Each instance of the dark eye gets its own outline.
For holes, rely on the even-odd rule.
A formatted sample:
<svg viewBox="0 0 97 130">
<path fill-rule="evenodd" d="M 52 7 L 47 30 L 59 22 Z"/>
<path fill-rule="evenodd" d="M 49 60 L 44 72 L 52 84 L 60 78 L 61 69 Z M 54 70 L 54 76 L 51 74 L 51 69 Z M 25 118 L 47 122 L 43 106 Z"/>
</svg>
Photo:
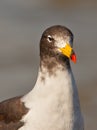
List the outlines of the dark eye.
<svg viewBox="0 0 97 130">
<path fill-rule="evenodd" d="M 50 42 L 54 41 L 53 40 L 52 36 L 48 35 L 47 38 L 48 41 Z"/>
</svg>

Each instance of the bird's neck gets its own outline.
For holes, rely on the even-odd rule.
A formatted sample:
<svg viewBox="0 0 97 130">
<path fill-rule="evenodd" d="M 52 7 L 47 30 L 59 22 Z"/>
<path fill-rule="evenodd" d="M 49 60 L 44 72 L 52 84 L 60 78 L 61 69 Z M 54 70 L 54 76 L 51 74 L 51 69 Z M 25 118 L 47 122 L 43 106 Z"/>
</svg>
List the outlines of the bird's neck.
<svg viewBox="0 0 97 130">
<path fill-rule="evenodd" d="M 40 62 L 40 69 L 41 73 L 44 73 L 44 71 L 47 73 L 49 73 L 49 75 L 53 75 L 58 71 L 56 70 L 61 70 L 59 71 L 63 70 L 62 71 L 67 69 L 68 71 L 70 68 L 70 63 L 68 58 L 63 56 L 64 55 L 55 55 L 51 56 L 45 56 L 43 57 L 42 55 Z"/>
<path fill-rule="evenodd" d="M 58 58 L 56 61 L 53 57 L 49 59 L 47 58 L 44 59 L 46 60 L 41 60 L 39 70 L 37 79 L 36 83 L 34 87 L 30 93 L 32 96 L 35 90 L 36 94 L 38 91 L 41 96 L 44 92 L 45 96 L 47 92 L 48 93 L 50 97 L 51 92 L 53 94 L 56 92 L 52 90 L 55 89 L 57 91 L 63 92 L 63 95 L 67 95 L 67 97 L 71 96 L 71 100 L 72 100 L 72 96 L 75 96 L 72 94 L 76 94 L 76 96 L 78 96 L 77 94 L 77 90 L 75 82 L 71 69 L 70 65 L 69 60 L 64 59 L 66 60 L 60 62 Z M 49 93 L 50 91 L 50 95 Z"/>
<path fill-rule="evenodd" d="M 35 127 L 40 123 L 40 125 L 44 128 L 42 129 L 53 130 L 59 130 L 58 127 L 61 130 L 67 129 L 69 130 L 73 129 L 73 121 L 75 120 L 74 117 L 75 117 L 77 121 L 77 117 L 79 117 L 80 113 L 80 109 L 77 91 L 74 79 L 70 68 L 66 68 L 66 65 L 63 69 L 63 66 L 59 64 L 54 67 L 50 67 L 53 68 L 50 72 L 48 69 L 48 67 L 44 67 L 44 65 L 42 62 L 40 67 L 37 80 L 33 90 L 23 98 L 23 102 L 25 102 L 26 107 L 30 109 L 31 115 L 34 115 L 34 117 L 28 115 L 27 119 L 24 120 L 32 120 Z M 50 126 L 54 126 L 54 128 L 50 128 Z M 38 129 L 36 130 L 41 130 L 39 129 Z M 76 128 L 75 130 L 77 130 Z"/>
<path fill-rule="evenodd" d="M 39 93 L 43 91 L 43 92 L 46 96 L 48 92 L 48 95 L 53 94 L 57 92 L 63 93 L 63 95 L 67 96 L 71 101 L 72 102 L 72 99 L 74 95 L 73 96 L 74 92 L 78 97 L 77 92 L 77 90 L 75 82 L 71 69 L 70 64 L 68 60 L 64 62 L 63 61 L 59 62 L 58 60 L 53 59 L 53 56 L 50 60 L 46 59 L 44 60 L 46 61 L 42 60 L 41 61 L 39 69 L 38 76 L 35 87 L 34 88 L 36 91 L 37 89 Z"/>
</svg>

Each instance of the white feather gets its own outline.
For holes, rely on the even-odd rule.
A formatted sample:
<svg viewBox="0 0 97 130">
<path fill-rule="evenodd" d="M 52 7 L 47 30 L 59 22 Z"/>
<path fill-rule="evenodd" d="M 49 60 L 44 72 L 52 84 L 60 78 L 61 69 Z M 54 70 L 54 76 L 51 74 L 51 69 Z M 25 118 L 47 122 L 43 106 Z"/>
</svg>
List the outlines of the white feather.
<svg viewBox="0 0 97 130">
<path fill-rule="evenodd" d="M 25 125 L 18 130 L 83 130 L 83 121 L 81 115 L 79 103 L 78 96 L 74 79 L 73 78 L 72 72 L 71 72 L 66 69 L 67 70 L 63 71 L 57 70 L 56 75 L 50 76 L 44 69 L 45 73 L 45 81 L 41 81 L 41 78 L 42 74 L 40 71 L 39 73 L 37 81 L 35 86 L 33 90 L 25 96 L 22 99 L 22 100 L 25 104 L 28 109 L 29 107 L 29 112 L 23 117 L 21 121 L 25 122 Z"/>
</svg>

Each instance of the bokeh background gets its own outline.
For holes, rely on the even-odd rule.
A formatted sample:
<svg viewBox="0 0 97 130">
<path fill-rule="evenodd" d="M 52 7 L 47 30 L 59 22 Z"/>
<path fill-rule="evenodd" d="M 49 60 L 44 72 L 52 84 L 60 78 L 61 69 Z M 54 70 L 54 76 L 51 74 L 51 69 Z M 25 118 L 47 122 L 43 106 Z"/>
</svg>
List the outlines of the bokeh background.
<svg viewBox="0 0 97 130">
<path fill-rule="evenodd" d="M 39 63 L 39 42 L 42 32 L 48 27 L 57 24 L 64 25 L 70 28 L 75 35 L 74 46 L 77 56 L 77 64 L 71 63 L 75 78 L 77 83 L 80 99 L 82 111 L 84 116 L 85 124 L 85 130 L 97 130 L 97 1 L 95 0 L 1 0 L 0 3 L 0 101 L 19 95 L 24 94 L 30 91 L 34 85 L 37 75 Z"/>
</svg>

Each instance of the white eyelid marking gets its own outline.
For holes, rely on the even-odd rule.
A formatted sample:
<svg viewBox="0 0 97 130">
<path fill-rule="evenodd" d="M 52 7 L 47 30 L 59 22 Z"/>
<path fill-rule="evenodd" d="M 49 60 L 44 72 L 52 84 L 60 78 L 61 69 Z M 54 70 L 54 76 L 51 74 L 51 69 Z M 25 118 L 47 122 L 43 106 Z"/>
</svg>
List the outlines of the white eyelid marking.
<svg viewBox="0 0 97 130">
<path fill-rule="evenodd" d="M 52 41 L 49 39 L 52 39 L 52 36 L 51 35 L 48 35 L 47 39 L 50 43 Z"/>
</svg>

